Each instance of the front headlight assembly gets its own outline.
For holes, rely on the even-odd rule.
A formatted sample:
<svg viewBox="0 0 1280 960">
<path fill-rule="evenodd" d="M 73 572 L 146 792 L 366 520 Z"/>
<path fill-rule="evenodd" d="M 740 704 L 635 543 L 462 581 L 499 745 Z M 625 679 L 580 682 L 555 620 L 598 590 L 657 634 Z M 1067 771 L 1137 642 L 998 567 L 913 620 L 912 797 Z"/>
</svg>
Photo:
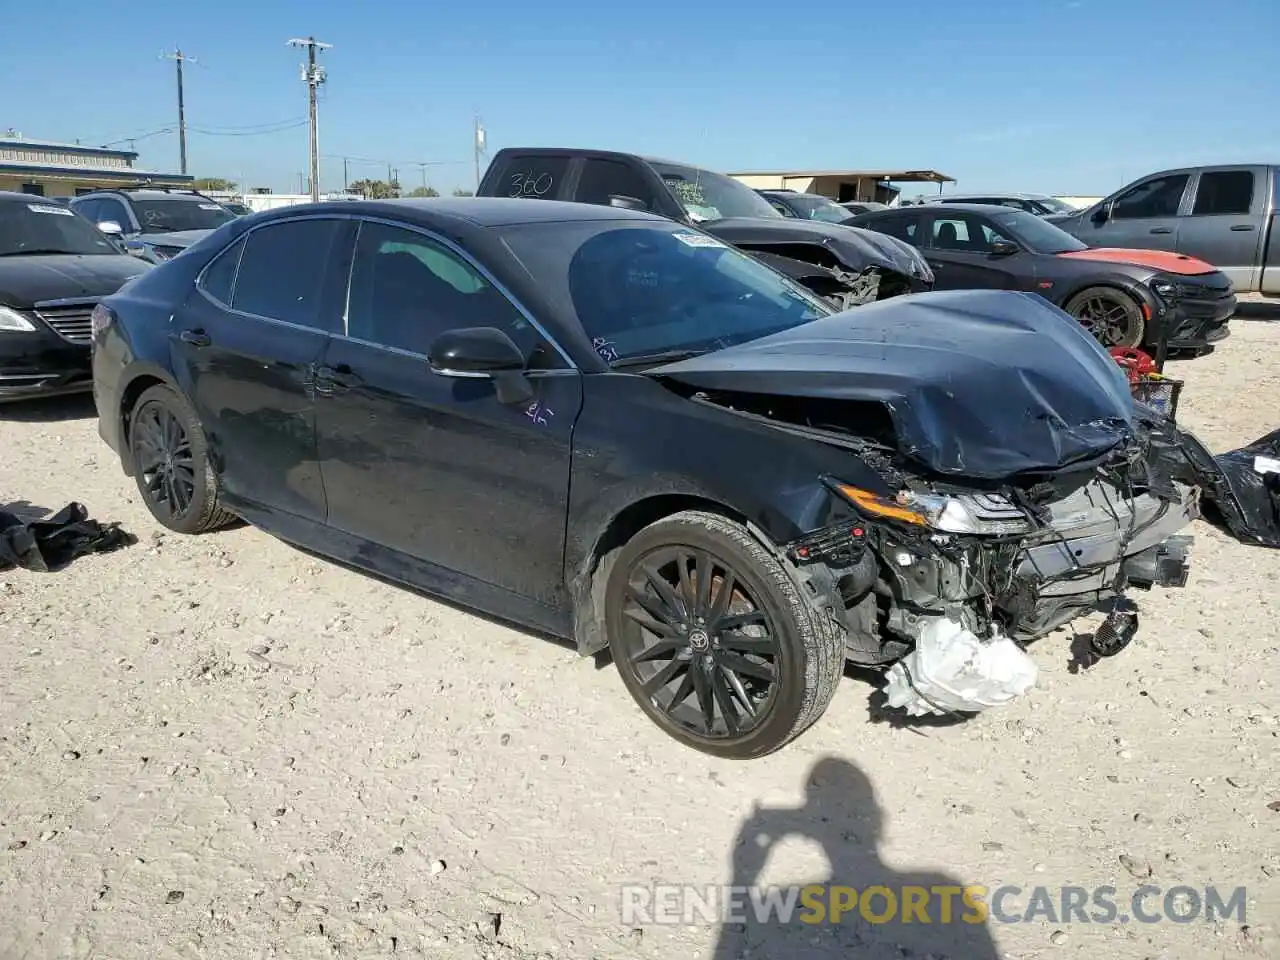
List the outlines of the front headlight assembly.
<svg viewBox="0 0 1280 960">
<path fill-rule="evenodd" d="M 0 306 L 0 332 L 33 332 L 37 329 L 34 324 L 20 313 L 8 307 Z"/>
<path fill-rule="evenodd" d="M 1022 510 L 1004 496 L 992 493 L 946 495 L 921 493 L 909 490 L 900 491 L 895 498 L 888 498 L 851 485 L 837 482 L 829 486 L 871 519 L 886 519 L 945 533 L 980 535 L 1004 535 L 1028 533 L 1032 524 Z"/>
</svg>

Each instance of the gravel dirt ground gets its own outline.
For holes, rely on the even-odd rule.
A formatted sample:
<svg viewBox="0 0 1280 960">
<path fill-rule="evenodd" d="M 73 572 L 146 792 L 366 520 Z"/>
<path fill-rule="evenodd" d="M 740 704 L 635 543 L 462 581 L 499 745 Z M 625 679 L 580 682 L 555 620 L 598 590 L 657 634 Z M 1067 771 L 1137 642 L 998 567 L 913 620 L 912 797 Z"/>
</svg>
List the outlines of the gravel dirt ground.
<svg viewBox="0 0 1280 960">
<path fill-rule="evenodd" d="M 719 762 L 675 745 L 640 715 L 610 666 L 307 555 L 247 526 L 196 539 L 161 533 L 97 435 L 90 402 L 66 400 L 0 410 L 0 501 L 53 510 L 80 500 L 99 521 L 120 521 L 140 542 L 116 553 L 81 558 L 59 574 L 0 573 L 0 958 L 181 957 L 705 958 L 830 956 L 1167 960 L 1280 956 L 1280 593 L 1280 552 L 1240 545 L 1200 522 L 1187 588 L 1141 595 L 1142 631 L 1123 654 L 1081 670 L 1072 631 L 1059 631 L 1034 646 L 1042 680 L 1027 698 L 959 725 L 904 726 L 885 716 L 869 678 L 850 674 L 823 720 L 784 752 L 754 763 Z M 1024 911 L 1034 888 L 1115 886 L 1121 914 L 1138 886 L 1247 888 L 1246 920 L 1085 923 L 1042 914 L 1020 924 L 752 928 L 624 923 L 618 911 L 622 884 L 838 883 L 1017 884 L 1005 912 Z M 1181 419 L 1217 450 L 1238 446 L 1274 428 L 1280 406 L 1280 323 L 1237 319 L 1234 334 L 1213 356 L 1175 363 L 1171 372 L 1188 380 Z"/>
</svg>

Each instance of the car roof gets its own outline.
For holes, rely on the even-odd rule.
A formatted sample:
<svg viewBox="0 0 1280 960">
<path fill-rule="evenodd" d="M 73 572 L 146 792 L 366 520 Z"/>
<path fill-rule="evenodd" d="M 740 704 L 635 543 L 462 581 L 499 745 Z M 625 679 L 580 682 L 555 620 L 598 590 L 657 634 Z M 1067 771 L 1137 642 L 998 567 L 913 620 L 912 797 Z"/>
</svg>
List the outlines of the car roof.
<svg viewBox="0 0 1280 960">
<path fill-rule="evenodd" d="M 998 198 L 1032 200 L 1053 199 L 1049 195 L 1033 193 L 1023 193 L 990 191 L 991 192 L 972 192 L 945 194 L 940 196 L 925 198 L 924 203 L 934 203 L 975 198 Z"/>
<path fill-rule="evenodd" d="M 284 207 L 259 215 L 263 220 L 286 218 L 304 213 L 331 212 L 388 217 L 425 226 L 446 221 L 460 222 L 480 227 L 507 226 L 527 223 L 625 221 L 670 223 L 670 219 L 646 212 L 593 204 L 554 200 L 496 197 L 439 197 L 435 198 L 404 198 L 377 200 L 333 201 Z"/>
<path fill-rule="evenodd" d="M 992 217 L 997 211 L 1012 214 L 1023 214 L 1034 217 L 1036 215 L 1014 208 L 1002 207 L 998 205 L 961 202 L 946 205 L 947 212 L 968 212 Z M 911 205 L 903 207 L 869 211 L 861 216 L 869 216 L 882 217 L 893 214 L 907 215 L 920 213 L 920 205 Z"/>
<path fill-rule="evenodd" d="M 0 202 L 43 203 L 47 204 L 51 203 L 55 203 L 64 198 L 45 197 L 32 194 L 27 194 L 15 191 L 0 191 Z"/>
</svg>

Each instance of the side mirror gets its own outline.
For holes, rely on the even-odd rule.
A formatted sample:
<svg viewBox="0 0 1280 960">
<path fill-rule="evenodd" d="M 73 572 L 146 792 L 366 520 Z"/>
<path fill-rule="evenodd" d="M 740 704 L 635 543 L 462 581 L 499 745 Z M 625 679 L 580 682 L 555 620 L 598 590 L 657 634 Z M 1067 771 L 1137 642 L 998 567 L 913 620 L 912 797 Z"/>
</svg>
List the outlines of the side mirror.
<svg viewBox="0 0 1280 960">
<path fill-rule="evenodd" d="M 124 233 L 121 226 L 117 221 L 108 220 L 97 223 L 97 227 L 102 233 L 115 236 L 120 236 Z"/>
<path fill-rule="evenodd" d="M 609 205 L 616 208 L 643 211 L 648 209 L 647 205 L 642 201 L 637 198 L 621 195 L 609 195 Z"/>
<path fill-rule="evenodd" d="M 995 240 L 991 245 L 990 252 L 992 256 L 999 257 L 1005 257 L 1013 255 L 1019 252 L 1019 247 L 1013 242 L 1006 240 Z"/>
<path fill-rule="evenodd" d="M 1099 206 L 1092 214 L 1090 218 L 1093 223 L 1098 224 L 1104 223 L 1110 218 L 1111 212 L 1111 203 L 1104 203 Z"/>
<path fill-rule="evenodd" d="M 475 327 L 447 331 L 436 338 L 429 350 L 428 361 L 433 372 L 443 376 L 494 380 L 499 401 L 505 404 L 525 402 L 534 396 L 525 376 L 526 360 L 518 346 L 504 331 L 491 327 Z"/>
</svg>

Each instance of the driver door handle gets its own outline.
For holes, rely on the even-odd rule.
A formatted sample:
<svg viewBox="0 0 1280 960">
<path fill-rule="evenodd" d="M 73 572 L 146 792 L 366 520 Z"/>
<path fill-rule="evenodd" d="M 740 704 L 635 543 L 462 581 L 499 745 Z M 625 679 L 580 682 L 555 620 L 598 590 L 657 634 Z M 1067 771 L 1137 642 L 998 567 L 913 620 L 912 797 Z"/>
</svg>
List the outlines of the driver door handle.
<svg viewBox="0 0 1280 960">
<path fill-rule="evenodd" d="M 183 330 L 180 335 L 180 340 L 185 343 L 199 347 L 205 347 L 211 345 L 212 341 L 211 337 L 202 329 Z"/>
<path fill-rule="evenodd" d="M 1255 230 L 1254 225 L 1250 224 L 1238 224 L 1230 227 L 1230 230 L 1234 232 L 1245 232 Z"/>
<path fill-rule="evenodd" d="M 1149 229 L 1151 234 L 1169 234 L 1173 232 L 1172 228 L 1162 227 L 1157 227 Z"/>
</svg>

